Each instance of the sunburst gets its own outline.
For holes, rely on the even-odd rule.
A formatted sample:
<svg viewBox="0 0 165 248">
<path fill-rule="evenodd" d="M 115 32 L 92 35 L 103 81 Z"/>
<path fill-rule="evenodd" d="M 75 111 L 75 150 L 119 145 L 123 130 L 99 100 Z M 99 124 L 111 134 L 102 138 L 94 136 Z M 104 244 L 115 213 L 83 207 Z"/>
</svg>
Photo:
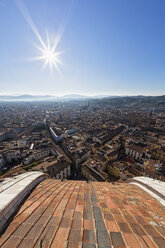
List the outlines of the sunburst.
<svg viewBox="0 0 165 248">
<path fill-rule="evenodd" d="M 59 72 L 59 68 L 58 65 L 61 64 L 62 66 L 62 61 L 60 59 L 60 54 L 63 52 L 57 50 L 57 46 L 59 42 L 59 39 L 56 38 L 54 43 L 51 45 L 50 41 L 49 34 L 47 34 L 47 42 L 44 42 L 42 38 L 42 41 L 41 46 L 39 46 L 37 45 L 36 47 L 40 53 L 40 55 L 36 57 L 33 58 L 36 60 L 40 60 L 44 62 L 44 67 L 49 66 L 52 71 L 53 67 L 55 67 Z"/>
<path fill-rule="evenodd" d="M 58 50 L 57 51 L 57 46 L 58 46 L 61 40 L 63 31 L 63 28 L 59 28 L 55 40 L 54 38 L 54 42 L 50 42 L 50 36 L 47 32 L 47 38 L 45 43 L 44 39 L 41 36 L 29 13 L 26 7 L 22 1 L 23 0 L 15 0 L 16 3 L 21 13 L 30 27 L 39 42 L 39 45 L 35 46 L 39 52 L 39 54 L 37 57 L 31 58 L 34 60 L 40 60 L 44 62 L 44 66 L 49 66 L 52 71 L 53 66 L 54 67 L 59 71 L 59 69 L 58 65 L 62 63 L 59 57 L 59 55 L 63 52 Z"/>
</svg>

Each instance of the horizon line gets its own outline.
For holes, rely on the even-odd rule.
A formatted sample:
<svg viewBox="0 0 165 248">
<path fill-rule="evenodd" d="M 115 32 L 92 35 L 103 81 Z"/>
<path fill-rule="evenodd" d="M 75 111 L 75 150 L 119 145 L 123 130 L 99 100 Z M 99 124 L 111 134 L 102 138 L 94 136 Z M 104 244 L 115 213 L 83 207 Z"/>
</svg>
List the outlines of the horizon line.
<svg viewBox="0 0 165 248">
<path fill-rule="evenodd" d="M 79 96 L 92 97 L 102 96 L 102 97 L 106 96 L 104 97 L 114 96 L 119 97 L 136 96 L 161 96 L 165 95 L 165 93 L 163 94 L 108 94 L 100 93 L 87 95 L 82 93 L 83 94 L 79 93 L 69 93 L 62 95 L 53 95 L 48 93 L 46 94 L 39 94 L 27 93 L 11 94 L 7 94 L 3 93 L 5 94 L 0 94 L 0 96 L 4 96 L 8 97 L 12 96 L 13 97 L 26 96 L 24 95 L 35 96 L 33 97 L 38 96 L 44 97 L 43 96 L 55 97 L 59 98 L 57 97 L 62 97 L 75 95 Z"/>
</svg>

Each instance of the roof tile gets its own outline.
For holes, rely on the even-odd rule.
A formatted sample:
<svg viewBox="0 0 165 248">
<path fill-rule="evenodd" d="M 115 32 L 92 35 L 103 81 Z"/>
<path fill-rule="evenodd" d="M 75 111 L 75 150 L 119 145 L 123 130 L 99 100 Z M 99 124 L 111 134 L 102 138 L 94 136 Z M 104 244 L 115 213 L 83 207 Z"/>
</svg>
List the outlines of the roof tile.
<svg viewBox="0 0 165 248">
<path fill-rule="evenodd" d="M 81 181 L 66 181 L 62 182 L 58 180 L 47 179 L 38 185 L 27 198 L 21 207 L 18 211 L 0 239 L 0 244 L 1 248 L 18 246 L 31 248 L 32 247 L 48 247 L 61 247 L 108 248 L 112 245 L 116 247 L 131 247 L 135 248 L 142 247 L 160 247 L 164 248 L 165 227 L 164 223 L 165 213 L 165 208 L 160 205 L 156 200 L 135 185 L 129 185 L 126 183 L 115 185 L 108 183 L 100 183 L 94 182 L 88 183 Z"/>
<path fill-rule="evenodd" d="M 96 242 L 95 238 L 94 231 L 90 230 L 84 230 L 83 233 L 83 242 L 90 244 L 95 244 Z"/>
<path fill-rule="evenodd" d="M 71 229 L 69 236 L 69 242 L 81 242 L 82 240 L 82 231 L 80 230 Z"/>
<path fill-rule="evenodd" d="M 120 232 L 110 232 L 110 236 L 111 236 L 112 243 L 114 246 L 115 247 L 126 247 L 126 246 L 123 240 L 122 236 Z"/>
<path fill-rule="evenodd" d="M 140 248 L 141 247 L 138 240 L 136 238 L 134 234 L 132 233 L 123 233 L 123 236 L 125 240 L 125 242 L 128 247 L 135 248 Z"/>
</svg>

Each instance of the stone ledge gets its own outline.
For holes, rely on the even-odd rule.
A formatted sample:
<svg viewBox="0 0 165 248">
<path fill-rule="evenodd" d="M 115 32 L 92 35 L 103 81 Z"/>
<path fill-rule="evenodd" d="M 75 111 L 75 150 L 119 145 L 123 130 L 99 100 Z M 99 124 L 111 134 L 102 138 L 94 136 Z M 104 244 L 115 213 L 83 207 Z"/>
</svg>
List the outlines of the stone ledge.
<svg viewBox="0 0 165 248">
<path fill-rule="evenodd" d="M 165 206 L 165 182 L 164 182 L 154 179 L 147 177 L 134 177 L 136 178 L 128 179 L 127 181 L 128 183 L 137 185 L 137 186 L 141 188 L 147 192 L 155 198 L 164 206 Z"/>
<path fill-rule="evenodd" d="M 8 188 L 9 188 L 13 185 L 22 180 L 25 178 L 26 178 L 32 175 L 33 174 L 35 173 L 31 172 L 28 172 L 26 173 L 25 173 L 9 178 L 3 180 L 0 184 L 0 193 L 4 191 Z"/>
<path fill-rule="evenodd" d="M 12 178 L 6 181 L 6 180 L 1 183 L 0 184 L 0 233 L 6 224 L 9 219 L 16 210 L 20 204 L 28 194 L 38 183 L 42 181 L 46 178 L 48 177 L 48 175 L 41 172 L 29 172 L 22 174 Z"/>
</svg>

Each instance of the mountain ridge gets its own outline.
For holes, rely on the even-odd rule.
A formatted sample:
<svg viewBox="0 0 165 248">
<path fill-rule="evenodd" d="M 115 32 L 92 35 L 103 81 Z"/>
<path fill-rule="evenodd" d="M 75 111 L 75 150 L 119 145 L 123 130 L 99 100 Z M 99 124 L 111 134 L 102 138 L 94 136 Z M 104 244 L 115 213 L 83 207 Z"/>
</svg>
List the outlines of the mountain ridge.
<svg viewBox="0 0 165 248">
<path fill-rule="evenodd" d="M 128 101 L 128 103 L 131 99 L 132 101 L 140 99 L 138 100 L 140 101 L 145 99 L 148 100 L 159 99 L 163 99 L 164 101 L 165 95 L 155 96 L 145 96 L 141 95 L 129 96 L 119 96 L 105 95 L 101 95 L 89 96 L 78 94 L 70 94 L 62 96 L 44 95 L 37 95 L 23 94 L 21 95 L 16 95 L 18 96 L 10 95 L 0 95 L 0 102 L 5 102 L 20 101 L 24 102 L 29 101 L 61 101 L 80 100 L 88 100 L 93 99 L 107 101 L 112 100 L 112 102 L 117 100 L 117 99 L 123 102 L 124 101 Z"/>
<path fill-rule="evenodd" d="M 52 100 L 64 100 L 81 99 L 79 100 L 86 99 L 91 99 L 108 97 L 110 96 L 105 95 L 93 96 L 89 96 L 77 94 L 70 94 L 62 96 L 57 97 L 59 96 L 47 95 L 37 95 L 24 94 L 20 95 L 16 95 L 18 96 L 10 95 L 0 95 L 0 101 L 31 101 Z"/>
</svg>

